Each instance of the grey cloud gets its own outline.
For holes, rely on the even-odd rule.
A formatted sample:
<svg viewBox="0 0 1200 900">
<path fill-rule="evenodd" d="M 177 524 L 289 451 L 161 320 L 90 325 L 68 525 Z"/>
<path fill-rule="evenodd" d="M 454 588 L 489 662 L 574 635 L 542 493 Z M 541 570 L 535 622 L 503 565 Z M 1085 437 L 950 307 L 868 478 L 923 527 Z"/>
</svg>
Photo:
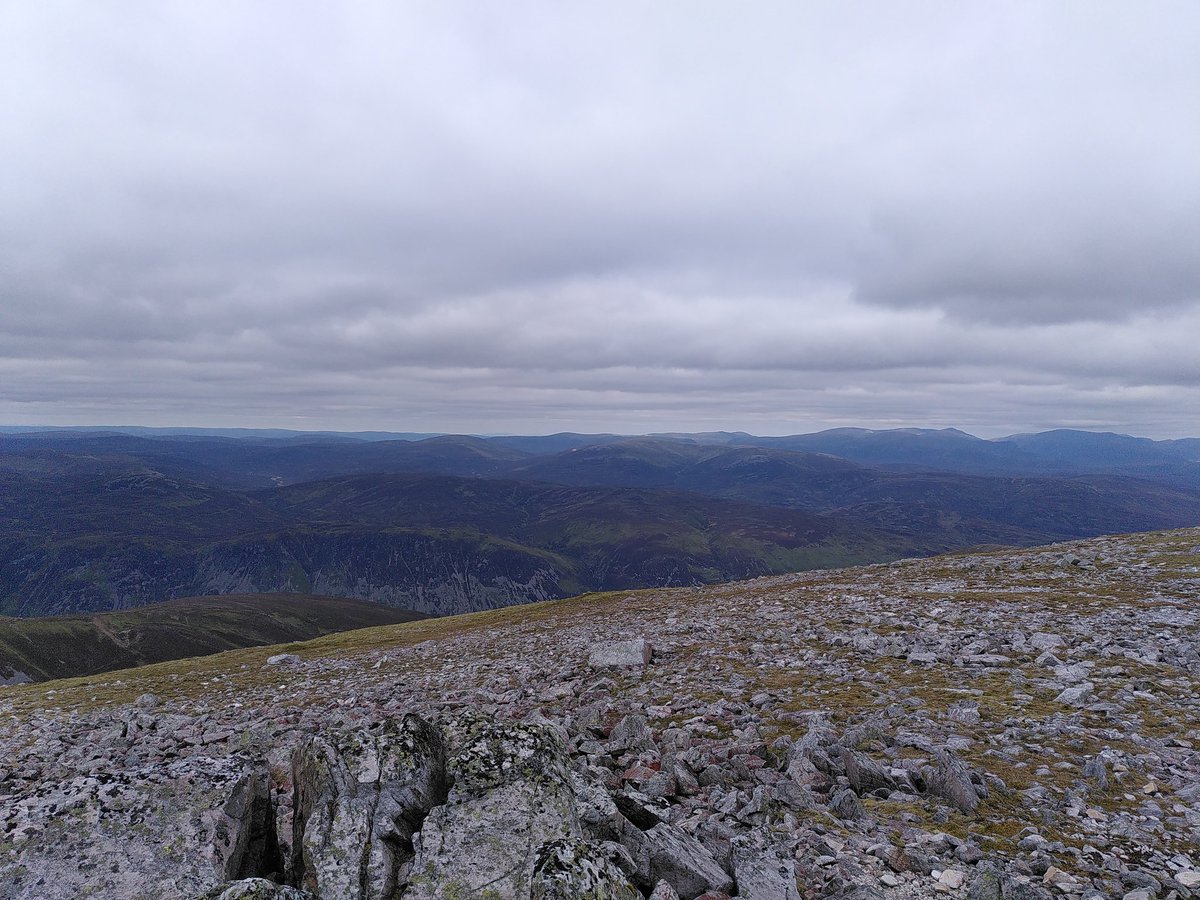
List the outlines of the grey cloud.
<svg viewBox="0 0 1200 900">
<path fill-rule="evenodd" d="M 1077 422 L 1177 433 L 1198 401 L 1197 366 L 1187 335 L 1200 332 L 1200 167 L 1200 122 L 1189 110 L 1200 90 L 1200 15 L 1186 2 L 1133 12 L 1124 4 L 889 5 L 611 4 L 588 11 L 517 2 L 500 8 L 359 2 L 336 9 L 304 4 L 75 6 L 14 4 L 0 11 L 0 83 L 6 109 L 0 139 L 0 418 L 39 422 L 59 417 L 252 424 L 304 416 L 328 426 L 506 430 L 648 423 L 647 428 L 947 423 L 1000 429 Z"/>
</svg>

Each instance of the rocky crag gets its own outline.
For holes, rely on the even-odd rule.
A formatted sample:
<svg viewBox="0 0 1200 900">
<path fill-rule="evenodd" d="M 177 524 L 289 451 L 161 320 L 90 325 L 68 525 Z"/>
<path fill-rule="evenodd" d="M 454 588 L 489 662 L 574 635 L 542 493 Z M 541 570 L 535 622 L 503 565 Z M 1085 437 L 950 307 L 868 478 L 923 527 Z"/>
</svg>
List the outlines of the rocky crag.
<svg viewBox="0 0 1200 900">
<path fill-rule="evenodd" d="M 11 898 L 568 898 L 923 898 L 1190 898 L 1200 892 L 1200 529 L 760 579 L 708 588 L 600 595 L 342 634 L 279 650 L 245 650 L 79 680 L 4 688 L 0 700 L 0 897 Z"/>
</svg>

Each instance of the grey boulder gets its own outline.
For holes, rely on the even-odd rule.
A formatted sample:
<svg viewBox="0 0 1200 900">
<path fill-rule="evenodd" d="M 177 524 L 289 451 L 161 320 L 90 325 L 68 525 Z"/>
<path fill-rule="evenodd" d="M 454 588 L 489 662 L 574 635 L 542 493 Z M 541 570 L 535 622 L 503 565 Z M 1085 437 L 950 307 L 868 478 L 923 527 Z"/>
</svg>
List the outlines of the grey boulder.
<svg viewBox="0 0 1200 900">
<path fill-rule="evenodd" d="M 588 663 L 594 667 L 635 667 L 648 665 L 652 655 L 652 645 L 644 639 L 599 644 L 590 652 Z"/>
<path fill-rule="evenodd" d="M 398 724 L 393 719 L 372 728 L 315 737 L 297 749 L 293 762 L 294 801 L 293 838 L 296 850 L 292 882 L 322 897 L 336 897 L 340 900 L 373 900 L 395 896 L 413 856 L 412 839 L 430 809 L 446 798 L 446 750 L 441 733 L 418 716 L 408 714 Z"/>
</svg>

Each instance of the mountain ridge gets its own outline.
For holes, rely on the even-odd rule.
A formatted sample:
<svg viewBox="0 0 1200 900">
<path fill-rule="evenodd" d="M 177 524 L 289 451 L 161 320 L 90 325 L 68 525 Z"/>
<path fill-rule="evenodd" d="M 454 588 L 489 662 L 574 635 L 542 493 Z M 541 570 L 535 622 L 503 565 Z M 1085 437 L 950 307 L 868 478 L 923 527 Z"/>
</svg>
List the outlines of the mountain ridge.
<svg viewBox="0 0 1200 900">
<path fill-rule="evenodd" d="M 858 463 L 825 453 L 645 436 L 573 445 L 574 439 L 555 435 L 556 451 L 542 454 L 477 438 L 444 436 L 422 441 L 306 443 L 201 437 L 180 441 L 124 435 L 0 439 L 0 513 L 8 525 L 0 537 L 0 611 L 29 615 L 122 607 L 186 595 L 272 591 L 326 593 L 443 614 L 598 590 L 712 582 L 769 573 L 925 554 L 981 544 L 1026 545 L 1103 533 L 1181 526 L 1200 521 L 1200 490 L 1174 480 L 1101 472 L 1070 476 L 984 475 Z M 976 438 L 940 434 L 939 440 L 974 446 Z"/>
</svg>

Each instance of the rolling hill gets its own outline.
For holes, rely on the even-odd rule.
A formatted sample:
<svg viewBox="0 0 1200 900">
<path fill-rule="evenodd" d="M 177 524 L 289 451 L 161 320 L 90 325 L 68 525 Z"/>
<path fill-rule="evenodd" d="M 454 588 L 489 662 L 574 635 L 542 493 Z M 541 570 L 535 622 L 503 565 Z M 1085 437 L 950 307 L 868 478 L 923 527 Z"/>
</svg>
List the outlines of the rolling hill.
<svg viewBox="0 0 1200 900">
<path fill-rule="evenodd" d="M 0 617 L 0 683 L 71 677 L 255 646 L 304 640 L 346 630 L 405 622 L 423 618 L 421 614 L 351 599 L 293 594 L 215 596 L 184 598 L 140 608 L 88 615 L 17 619 Z"/>
<path fill-rule="evenodd" d="M 288 591 L 355 597 L 436 614 L 475 610 L 593 590 L 700 583 L 926 552 L 939 549 L 855 523 L 799 510 L 743 503 L 691 493 L 420 475 L 348 476 L 251 492 L 231 491 L 168 476 L 127 458 L 38 457 L 39 471 L 0 471 L 0 508 L 7 525 L 0 537 L 0 611 L 21 616 L 133 606 L 186 595 Z"/>
<path fill-rule="evenodd" d="M 954 430 L 839 431 L 790 438 L 763 438 L 737 433 L 638 437 L 565 434 L 523 438 L 434 437 L 417 440 L 367 440 L 346 436 L 248 436 L 53 432 L 0 435 L 0 614 L 27 616 L 114 609 L 194 595 L 275 592 L 348 596 L 433 614 L 471 611 L 595 590 L 699 584 L 780 572 L 884 560 L 982 545 L 1025 545 L 1109 533 L 1181 527 L 1200 522 L 1200 489 L 1186 483 L 1193 444 L 1063 432 L 988 442 Z M 786 445 L 818 446 L 879 461 L 872 464 Z M 971 466 L 1033 470 L 1036 474 L 958 472 Z M 1040 459 L 1085 470 L 1047 475 Z"/>
</svg>

